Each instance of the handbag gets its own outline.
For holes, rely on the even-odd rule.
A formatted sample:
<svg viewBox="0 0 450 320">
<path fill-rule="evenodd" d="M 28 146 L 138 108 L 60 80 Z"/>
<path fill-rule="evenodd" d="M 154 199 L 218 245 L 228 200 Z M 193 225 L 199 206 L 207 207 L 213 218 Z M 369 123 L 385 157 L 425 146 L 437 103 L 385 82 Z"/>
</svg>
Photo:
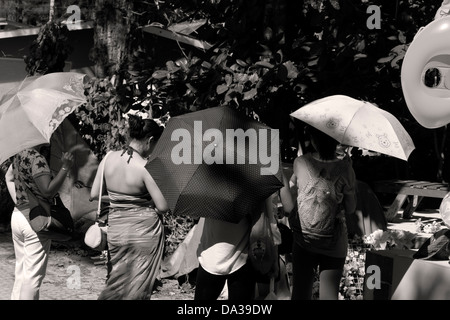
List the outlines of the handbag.
<svg viewBox="0 0 450 320">
<path fill-rule="evenodd" d="M 86 245 L 93 249 L 98 251 L 102 251 L 106 249 L 107 241 L 107 218 L 103 221 L 99 218 L 102 214 L 101 202 L 101 198 L 103 190 L 104 167 L 106 159 L 110 152 L 104 158 L 103 164 L 100 169 L 101 171 L 101 178 L 99 192 L 99 198 L 97 211 L 96 220 L 93 225 L 89 227 L 85 234 L 84 241 Z M 106 210 L 110 210 L 107 207 Z"/>
<path fill-rule="evenodd" d="M 102 251 L 106 249 L 107 239 L 107 225 L 106 223 L 102 224 L 98 221 L 97 220 L 94 224 L 89 227 L 85 234 L 85 236 L 84 241 L 86 245 L 93 249 L 97 251 Z"/>
<path fill-rule="evenodd" d="M 60 197 L 57 193 L 51 200 L 41 199 L 36 196 L 27 188 L 27 192 L 30 205 L 29 222 L 32 229 L 40 235 L 44 235 L 48 238 L 55 240 L 66 241 L 71 239 L 74 231 L 74 223 L 69 209 L 65 206 Z"/>
</svg>

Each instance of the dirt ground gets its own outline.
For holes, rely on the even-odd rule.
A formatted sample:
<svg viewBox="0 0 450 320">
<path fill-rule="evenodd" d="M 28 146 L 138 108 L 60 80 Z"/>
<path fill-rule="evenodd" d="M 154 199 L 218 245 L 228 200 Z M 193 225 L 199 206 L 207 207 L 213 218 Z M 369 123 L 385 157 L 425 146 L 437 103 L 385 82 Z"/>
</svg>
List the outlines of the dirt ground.
<svg viewBox="0 0 450 320">
<path fill-rule="evenodd" d="M 106 260 L 103 255 L 96 251 L 91 250 L 77 243 L 68 244 L 54 243 L 52 246 L 46 278 L 44 279 L 43 290 L 45 290 L 45 286 L 51 284 L 57 285 L 60 281 L 56 281 L 56 275 L 61 273 L 61 269 L 69 270 L 70 266 L 79 266 L 82 282 L 90 285 L 84 288 L 86 293 L 82 295 L 80 291 L 73 299 L 78 300 L 94 300 L 103 288 L 105 283 L 107 272 Z M 193 300 L 194 294 L 194 287 L 185 279 L 163 278 L 165 279 L 158 279 L 151 298 L 153 300 Z M 67 274 L 63 280 L 67 280 Z"/>
<path fill-rule="evenodd" d="M 61 243 L 53 242 L 48 262 L 47 271 L 40 290 L 40 300 L 96 300 L 104 287 L 107 273 L 106 259 L 102 259 L 100 252 L 92 250 L 79 242 L 69 242 Z M 11 233 L 10 232 L 0 232 L 0 300 L 9 300 L 14 283 L 14 276 L 15 256 Z M 194 288 L 186 281 L 165 278 L 157 280 L 151 299 L 154 300 L 193 300 L 194 294 Z"/>
<path fill-rule="evenodd" d="M 107 274 L 106 258 L 102 256 L 100 252 L 90 249 L 79 239 L 78 241 L 62 242 L 53 241 L 48 262 L 47 271 L 40 290 L 40 300 L 97 300 L 100 293 L 104 288 Z M 158 279 L 150 300 L 193 300 L 194 296 L 195 270 L 189 276 L 178 279 L 174 278 Z M 14 283 L 14 274 L 15 258 L 11 232 L 0 232 L 0 284 L 0 300 L 10 300 L 11 293 Z M 226 300 L 226 289 L 218 299 L 219 300 Z"/>
</svg>

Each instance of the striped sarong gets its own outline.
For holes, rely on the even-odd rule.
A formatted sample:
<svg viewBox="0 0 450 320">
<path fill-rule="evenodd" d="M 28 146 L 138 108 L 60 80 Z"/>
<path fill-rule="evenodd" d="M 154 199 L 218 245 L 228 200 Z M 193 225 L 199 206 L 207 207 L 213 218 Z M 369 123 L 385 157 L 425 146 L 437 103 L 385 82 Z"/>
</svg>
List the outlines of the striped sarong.
<svg viewBox="0 0 450 320">
<path fill-rule="evenodd" d="M 108 247 L 110 258 L 111 269 L 104 289 L 99 296 L 98 300 L 141 300 L 150 299 L 155 280 L 160 273 L 160 269 L 164 246 L 164 230 L 162 220 L 154 208 L 152 201 L 147 195 L 133 196 L 110 192 L 110 210 L 108 220 Z"/>
</svg>

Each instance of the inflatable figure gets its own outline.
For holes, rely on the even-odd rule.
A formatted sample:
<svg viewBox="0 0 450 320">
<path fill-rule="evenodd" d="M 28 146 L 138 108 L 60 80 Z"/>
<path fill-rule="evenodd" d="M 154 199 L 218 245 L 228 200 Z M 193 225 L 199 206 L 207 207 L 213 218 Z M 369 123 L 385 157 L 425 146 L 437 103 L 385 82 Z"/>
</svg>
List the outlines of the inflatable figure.
<svg viewBox="0 0 450 320">
<path fill-rule="evenodd" d="M 401 75 L 402 88 L 406 103 L 411 113 L 420 125 L 426 128 L 436 128 L 444 126 L 450 122 L 450 11 L 450 0 L 444 0 L 441 6 L 437 11 L 433 21 L 418 31 L 406 52 L 402 66 Z"/>
<path fill-rule="evenodd" d="M 438 9 L 434 18 L 434 20 L 436 20 L 443 17 L 450 15 L 450 0 L 444 0 L 439 9 Z"/>
</svg>

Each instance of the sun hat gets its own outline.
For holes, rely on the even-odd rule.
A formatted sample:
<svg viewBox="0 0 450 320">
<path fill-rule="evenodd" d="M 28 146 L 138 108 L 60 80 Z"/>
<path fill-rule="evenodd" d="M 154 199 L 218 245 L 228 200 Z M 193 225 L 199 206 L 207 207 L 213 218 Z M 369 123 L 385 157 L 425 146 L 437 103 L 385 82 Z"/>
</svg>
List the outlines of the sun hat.
<svg viewBox="0 0 450 320">
<path fill-rule="evenodd" d="M 429 239 L 425 241 L 419 249 L 413 256 L 416 259 L 441 260 L 449 260 L 450 252 L 450 229 L 444 228 L 434 233 Z"/>
</svg>

